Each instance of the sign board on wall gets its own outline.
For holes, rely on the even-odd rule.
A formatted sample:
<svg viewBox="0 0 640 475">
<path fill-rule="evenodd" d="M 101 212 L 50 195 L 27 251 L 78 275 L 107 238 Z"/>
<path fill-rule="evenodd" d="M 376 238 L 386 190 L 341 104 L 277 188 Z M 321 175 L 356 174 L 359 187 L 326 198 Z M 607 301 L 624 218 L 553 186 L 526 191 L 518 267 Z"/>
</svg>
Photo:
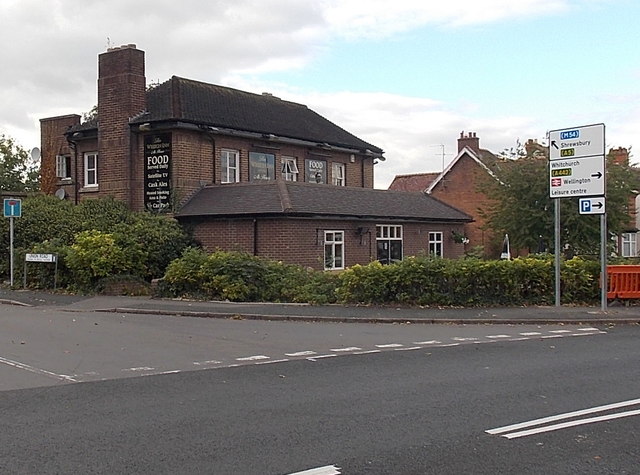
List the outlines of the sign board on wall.
<svg viewBox="0 0 640 475">
<path fill-rule="evenodd" d="M 146 209 L 150 211 L 161 212 L 170 209 L 171 203 L 171 164 L 172 154 L 171 149 L 172 145 L 170 132 L 165 134 L 153 134 L 144 136 L 144 204 Z"/>
<path fill-rule="evenodd" d="M 324 160 L 310 159 L 306 159 L 305 162 L 306 173 L 305 174 L 305 182 L 325 184 L 326 183 L 327 177 L 327 162 Z"/>
</svg>

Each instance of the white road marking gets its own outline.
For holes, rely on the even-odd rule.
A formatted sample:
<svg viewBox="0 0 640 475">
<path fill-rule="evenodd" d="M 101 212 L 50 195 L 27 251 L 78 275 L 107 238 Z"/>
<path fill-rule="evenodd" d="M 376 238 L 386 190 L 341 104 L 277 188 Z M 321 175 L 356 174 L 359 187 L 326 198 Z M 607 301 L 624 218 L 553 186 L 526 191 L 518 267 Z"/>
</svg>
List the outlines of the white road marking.
<svg viewBox="0 0 640 475">
<path fill-rule="evenodd" d="M 423 345 L 440 344 L 441 342 L 442 341 L 434 340 L 428 340 L 430 341 L 425 341 L 413 342 L 413 344 L 418 345 Z"/>
<path fill-rule="evenodd" d="M 421 349 L 423 348 L 419 346 L 414 346 L 416 347 L 410 347 L 394 348 L 394 351 L 405 351 Z"/>
<path fill-rule="evenodd" d="M 143 366 L 144 367 L 135 367 L 122 369 L 121 371 L 133 372 L 152 371 L 156 368 Z"/>
<path fill-rule="evenodd" d="M 291 361 L 287 358 L 284 359 L 273 360 L 267 361 L 261 361 L 254 363 L 257 365 L 262 365 L 285 362 L 289 361 Z"/>
<path fill-rule="evenodd" d="M 238 361 L 255 361 L 269 359 L 271 358 L 269 356 L 261 355 L 254 355 L 252 356 L 235 358 L 237 362 Z"/>
<path fill-rule="evenodd" d="M 539 332 L 521 332 L 520 335 L 525 336 L 535 336 L 540 335 L 543 333 Z"/>
<path fill-rule="evenodd" d="M 556 334 L 567 333 L 571 333 L 571 331 L 569 330 L 550 330 L 549 333 Z"/>
<path fill-rule="evenodd" d="M 510 338 L 510 335 L 502 334 L 498 335 L 487 335 L 486 338 L 494 339 L 505 338 Z"/>
<path fill-rule="evenodd" d="M 560 338 L 564 337 L 562 336 L 564 335 L 544 335 L 539 338 L 543 339 Z"/>
<path fill-rule="evenodd" d="M 292 473 L 288 475 L 341 475 L 341 469 L 334 465 L 328 465 L 330 466 L 319 467 L 299 472 Z"/>
<path fill-rule="evenodd" d="M 291 357 L 304 356 L 308 356 L 317 354 L 316 352 L 312 351 L 298 351 L 300 352 L 290 353 L 285 353 L 285 355 Z"/>
<path fill-rule="evenodd" d="M 557 421 L 581 416 L 640 404 L 640 398 L 616 403 L 560 414 L 492 429 L 484 431 L 492 435 L 501 435 L 508 438 L 515 438 L 508 435 L 518 434 L 514 437 L 521 437 L 525 435 L 530 435 L 530 431 L 512 432 L 531 427 L 538 426 Z M 615 418 L 626 417 L 640 414 L 640 410 L 637 410 L 624 413 L 615 414 L 573 421 L 566 423 L 542 427 L 538 429 L 532 429 L 534 433 L 543 432 L 551 430 L 555 430 L 567 427 L 595 422 L 609 418 Z"/>
<path fill-rule="evenodd" d="M 199 365 L 197 366 L 203 365 L 207 365 L 220 364 L 223 362 L 216 360 L 207 360 L 205 361 L 193 362 L 193 365 Z"/>
<path fill-rule="evenodd" d="M 354 352 L 354 354 L 358 355 L 369 354 L 377 353 L 381 353 L 381 350 L 377 349 L 378 350 L 367 350 L 358 352 Z"/>
<path fill-rule="evenodd" d="M 589 418 L 566 422 L 549 426 L 544 426 L 542 427 L 501 435 L 508 439 L 518 438 L 536 434 L 558 430 L 571 427 L 604 421 L 640 415 L 640 410 L 629 411 L 624 412 Z"/>
<path fill-rule="evenodd" d="M 330 351 L 339 352 L 350 352 L 355 351 L 362 350 L 362 348 L 356 347 L 347 347 L 343 348 L 340 348 L 330 349 Z"/>
<path fill-rule="evenodd" d="M 1 357 L 0 358 L 0 363 L 37 374 L 43 375 L 49 377 L 63 381 L 72 382 L 79 382 L 71 376 L 60 374 L 54 373 L 46 370 L 35 367 L 19 362 Z"/>
<path fill-rule="evenodd" d="M 588 328 L 579 328 L 576 330 L 581 331 L 599 331 L 599 329 L 590 327 Z"/>
<path fill-rule="evenodd" d="M 457 341 L 477 341 L 478 339 L 479 338 L 471 337 L 453 337 L 452 340 Z"/>
<path fill-rule="evenodd" d="M 320 355 L 309 357 L 308 356 L 307 360 L 315 362 L 316 360 L 321 359 L 335 357 L 338 355 L 334 354 L 327 354 L 325 355 Z"/>
<path fill-rule="evenodd" d="M 382 344 L 374 345 L 378 348 L 395 348 L 404 346 L 403 344 L 393 343 L 389 344 Z"/>
</svg>

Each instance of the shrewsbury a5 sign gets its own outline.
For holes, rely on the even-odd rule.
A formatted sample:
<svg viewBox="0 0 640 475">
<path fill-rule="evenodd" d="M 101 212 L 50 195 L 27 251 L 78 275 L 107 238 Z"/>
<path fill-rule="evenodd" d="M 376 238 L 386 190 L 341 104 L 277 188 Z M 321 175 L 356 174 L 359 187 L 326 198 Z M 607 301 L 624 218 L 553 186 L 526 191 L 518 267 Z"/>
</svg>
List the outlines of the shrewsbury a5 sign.
<svg viewBox="0 0 640 475">
<path fill-rule="evenodd" d="M 604 124 L 597 124 L 587 126 L 549 131 L 549 150 L 550 162 L 549 166 L 550 180 L 550 198 L 559 198 L 593 196 L 601 196 L 605 194 Z"/>
</svg>

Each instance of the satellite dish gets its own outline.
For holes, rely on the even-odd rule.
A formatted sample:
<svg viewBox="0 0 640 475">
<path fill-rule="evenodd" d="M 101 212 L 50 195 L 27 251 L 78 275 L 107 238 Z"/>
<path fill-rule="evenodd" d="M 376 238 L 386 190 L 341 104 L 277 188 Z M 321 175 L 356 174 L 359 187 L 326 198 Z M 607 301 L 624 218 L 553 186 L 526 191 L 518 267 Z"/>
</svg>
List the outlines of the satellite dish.
<svg viewBox="0 0 640 475">
<path fill-rule="evenodd" d="M 55 196 L 58 198 L 62 200 L 63 199 L 66 197 L 66 193 L 64 189 L 63 188 L 59 188 L 55 193 Z"/>
<path fill-rule="evenodd" d="M 31 151 L 31 158 L 35 161 L 36 161 L 40 160 L 41 156 L 41 152 L 39 148 L 38 147 L 34 147 Z"/>
</svg>

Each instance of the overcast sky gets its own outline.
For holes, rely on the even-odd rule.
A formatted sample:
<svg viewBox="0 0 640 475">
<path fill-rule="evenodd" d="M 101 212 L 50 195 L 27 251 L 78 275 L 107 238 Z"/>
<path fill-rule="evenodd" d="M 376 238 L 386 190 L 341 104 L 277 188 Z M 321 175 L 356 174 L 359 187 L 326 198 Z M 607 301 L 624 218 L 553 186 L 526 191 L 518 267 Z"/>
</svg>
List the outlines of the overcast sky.
<svg viewBox="0 0 640 475">
<path fill-rule="evenodd" d="M 132 43 L 146 52 L 146 82 L 162 82 L 174 75 L 258 93 L 269 92 L 284 99 L 302 103 L 365 140 L 385 150 L 386 161 L 376 166 L 376 188 L 386 188 L 396 174 L 439 171 L 456 155 L 459 132 L 477 132 L 482 147 L 497 152 L 533 137 L 543 143 L 548 130 L 605 122 L 607 147 L 633 147 L 640 137 L 640 0 L 135 0 L 0 0 L 0 134 L 11 136 L 26 150 L 39 145 L 39 118 L 87 112 L 96 104 L 97 55 L 109 47 Z"/>
</svg>

